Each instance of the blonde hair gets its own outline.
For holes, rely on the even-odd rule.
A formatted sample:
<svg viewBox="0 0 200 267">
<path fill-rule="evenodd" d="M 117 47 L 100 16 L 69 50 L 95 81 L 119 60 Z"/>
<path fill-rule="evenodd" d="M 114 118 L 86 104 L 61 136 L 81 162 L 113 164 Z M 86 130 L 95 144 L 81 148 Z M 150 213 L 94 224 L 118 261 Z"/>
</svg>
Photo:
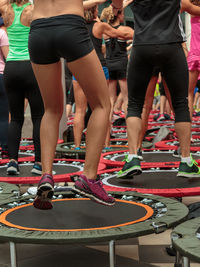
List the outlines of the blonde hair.
<svg viewBox="0 0 200 267">
<path fill-rule="evenodd" d="M 97 5 L 94 6 L 88 9 L 84 9 L 84 15 L 86 22 L 92 22 L 96 17 L 95 10 L 96 12 Z M 89 0 L 83 0 L 83 2 L 87 1 Z"/>
<path fill-rule="evenodd" d="M 112 6 L 111 5 L 109 6 L 108 7 L 103 9 L 101 14 L 100 19 L 101 21 L 105 21 L 105 19 L 107 23 L 112 24 L 116 21 L 117 17 L 117 16 L 114 15 Z M 121 14 L 121 12 L 119 9 L 118 14 Z"/>
</svg>

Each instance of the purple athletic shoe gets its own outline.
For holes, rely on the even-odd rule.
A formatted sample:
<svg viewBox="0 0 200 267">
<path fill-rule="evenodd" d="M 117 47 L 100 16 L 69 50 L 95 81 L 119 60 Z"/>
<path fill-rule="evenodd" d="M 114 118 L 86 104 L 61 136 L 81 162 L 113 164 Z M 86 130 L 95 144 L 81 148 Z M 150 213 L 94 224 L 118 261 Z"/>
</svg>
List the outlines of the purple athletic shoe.
<svg viewBox="0 0 200 267">
<path fill-rule="evenodd" d="M 51 201 L 52 198 L 54 193 L 54 181 L 52 175 L 48 174 L 43 174 L 38 184 L 37 194 L 35 199 L 33 203 L 34 207 L 38 209 L 42 209 L 44 210 L 53 208 Z"/>
<path fill-rule="evenodd" d="M 75 191 L 81 194 L 81 195 L 89 197 L 92 200 L 98 203 L 109 206 L 113 206 L 115 203 L 115 199 L 107 194 L 103 187 L 103 185 L 101 181 L 99 179 L 98 181 L 94 180 L 94 181 L 90 179 L 90 180 L 85 177 L 87 176 L 82 175 L 81 174 L 77 180 L 76 179 L 74 190 Z"/>
</svg>

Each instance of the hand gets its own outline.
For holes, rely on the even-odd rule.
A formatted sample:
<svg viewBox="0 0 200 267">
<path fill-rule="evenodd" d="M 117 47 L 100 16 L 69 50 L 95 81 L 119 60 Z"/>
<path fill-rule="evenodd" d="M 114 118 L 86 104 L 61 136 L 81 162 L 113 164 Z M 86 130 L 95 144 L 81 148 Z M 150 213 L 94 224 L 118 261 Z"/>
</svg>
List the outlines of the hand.
<svg viewBox="0 0 200 267">
<path fill-rule="evenodd" d="M 116 16 L 117 16 L 119 11 L 123 9 L 123 7 L 119 8 L 115 7 L 112 3 L 111 6 L 113 10 L 113 14 Z"/>
</svg>

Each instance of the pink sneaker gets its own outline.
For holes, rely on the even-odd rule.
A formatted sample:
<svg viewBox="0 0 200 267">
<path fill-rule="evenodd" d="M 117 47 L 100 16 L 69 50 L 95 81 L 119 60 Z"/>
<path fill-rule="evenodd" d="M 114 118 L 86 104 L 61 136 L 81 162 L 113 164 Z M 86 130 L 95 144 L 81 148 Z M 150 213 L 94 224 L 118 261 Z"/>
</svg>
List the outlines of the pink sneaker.
<svg viewBox="0 0 200 267">
<path fill-rule="evenodd" d="M 35 208 L 45 210 L 54 208 L 53 207 L 51 201 L 52 198 L 54 193 L 54 181 L 52 175 L 48 174 L 43 174 L 38 184 L 37 194 L 33 204 Z"/>
<path fill-rule="evenodd" d="M 81 195 L 89 197 L 92 200 L 98 203 L 109 206 L 113 206 L 115 203 L 115 199 L 107 194 L 103 187 L 103 185 L 101 181 L 99 179 L 98 181 L 94 180 L 95 181 L 87 179 L 86 176 L 82 175 L 81 174 L 77 180 L 76 179 L 75 186 L 74 191 L 75 191 L 81 194 Z"/>
</svg>

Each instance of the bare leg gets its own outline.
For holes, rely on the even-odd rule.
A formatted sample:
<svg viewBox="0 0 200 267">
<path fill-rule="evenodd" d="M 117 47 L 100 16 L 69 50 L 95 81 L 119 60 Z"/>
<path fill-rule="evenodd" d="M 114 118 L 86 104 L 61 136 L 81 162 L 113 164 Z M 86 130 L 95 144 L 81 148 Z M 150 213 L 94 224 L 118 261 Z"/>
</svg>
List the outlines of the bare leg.
<svg viewBox="0 0 200 267">
<path fill-rule="evenodd" d="M 74 139 L 75 147 L 80 147 L 81 142 L 81 138 L 84 127 L 84 119 L 86 111 L 87 105 L 87 100 L 85 95 L 82 89 L 77 81 L 73 81 L 74 93 L 76 109 L 75 108 L 74 125 L 73 129 L 74 133 Z"/>
<path fill-rule="evenodd" d="M 180 144 L 181 152 L 181 156 L 184 157 L 189 157 L 190 155 L 190 149 L 191 131 L 191 123 L 189 122 L 179 122 L 175 123 L 175 130 L 178 136 Z"/>
<path fill-rule="evenodd" d="M 102 67 L 97 57 L 96 53 L 93 50 L 91 53 L 84 57 L 75 61 L 68 63 L 68 67 L 77 79 L 85 94 L 92 110 L 92 113 L 88 125 L 87 129 L 86 144 L 86 154 L 84 170 L 84 175 L 91 179 L 96 179 L 97 170 L 102 149 L 105 141 L 106 133 L 108 128 L 110 109 L 110 103 L 107 84 L 103 71 Z"/>
<path fill-rule="evenodd" d="M 120 112 L 122 109 L 123 100 L 122 93 L 120 92 L 115 103 L 114 108 L 114 112 Z"/>
<path fill-rule="evenodd" d="M 127 111 L 128 99 L 128 93 L 127 84 L 127 80 L 125 79 L 121 80 L 119 80 L 119 83 L 121 92 L 123 99 L 123 103 L 122 105 L 124 113 L 125 111 L 125 116 L 127 115 Z"/>
<path fill-rule="evenodd" d="M 166 99 L 167 101 L 166 96 L 162 95 L 161 95 L 160 100 L 160 114 L 164 114 L 166 103 Z"/>
<path fill-rule="evenodd" d="M 153 101 L 155 88 L 157 81 L 157 76 L 153 76 L 150 81 L 148 86 L 145 98 L 145 102 L 143 107 L 142 116 L 142 122 L 141 131 L 139 137 L 138 149 L 142 147 L 142 142 L 144 138 L 144 136 L 148 127 L 148 123 L 149 113 L 150 113 Z"/>
<path fill-rule="evenodd" d="M 117 86 L 117 81 L 115 80 L 110 80 L 109 83 L 109 94 L 111 106 L 111 114 L 113 114 L 114 105 L 116 101 L 117 97 L 117 92 L 116 94 Z"/>
<path fill-rule="evenodd" d="M 52 166 L 53 162 L 58 138 L 59 124 L 63 111 L 63 92 L 61 80 L 61 62 L 54 63 L 56 64 L 42 65 L 32 64 L 33 69 L 37 80 L 39 85 L 45 108 L 45 112 L 41 122 L 40 134 L 41 142 L 41 153 L 42 169 L 43 173 L 52 174 Z"/>
</svg>

